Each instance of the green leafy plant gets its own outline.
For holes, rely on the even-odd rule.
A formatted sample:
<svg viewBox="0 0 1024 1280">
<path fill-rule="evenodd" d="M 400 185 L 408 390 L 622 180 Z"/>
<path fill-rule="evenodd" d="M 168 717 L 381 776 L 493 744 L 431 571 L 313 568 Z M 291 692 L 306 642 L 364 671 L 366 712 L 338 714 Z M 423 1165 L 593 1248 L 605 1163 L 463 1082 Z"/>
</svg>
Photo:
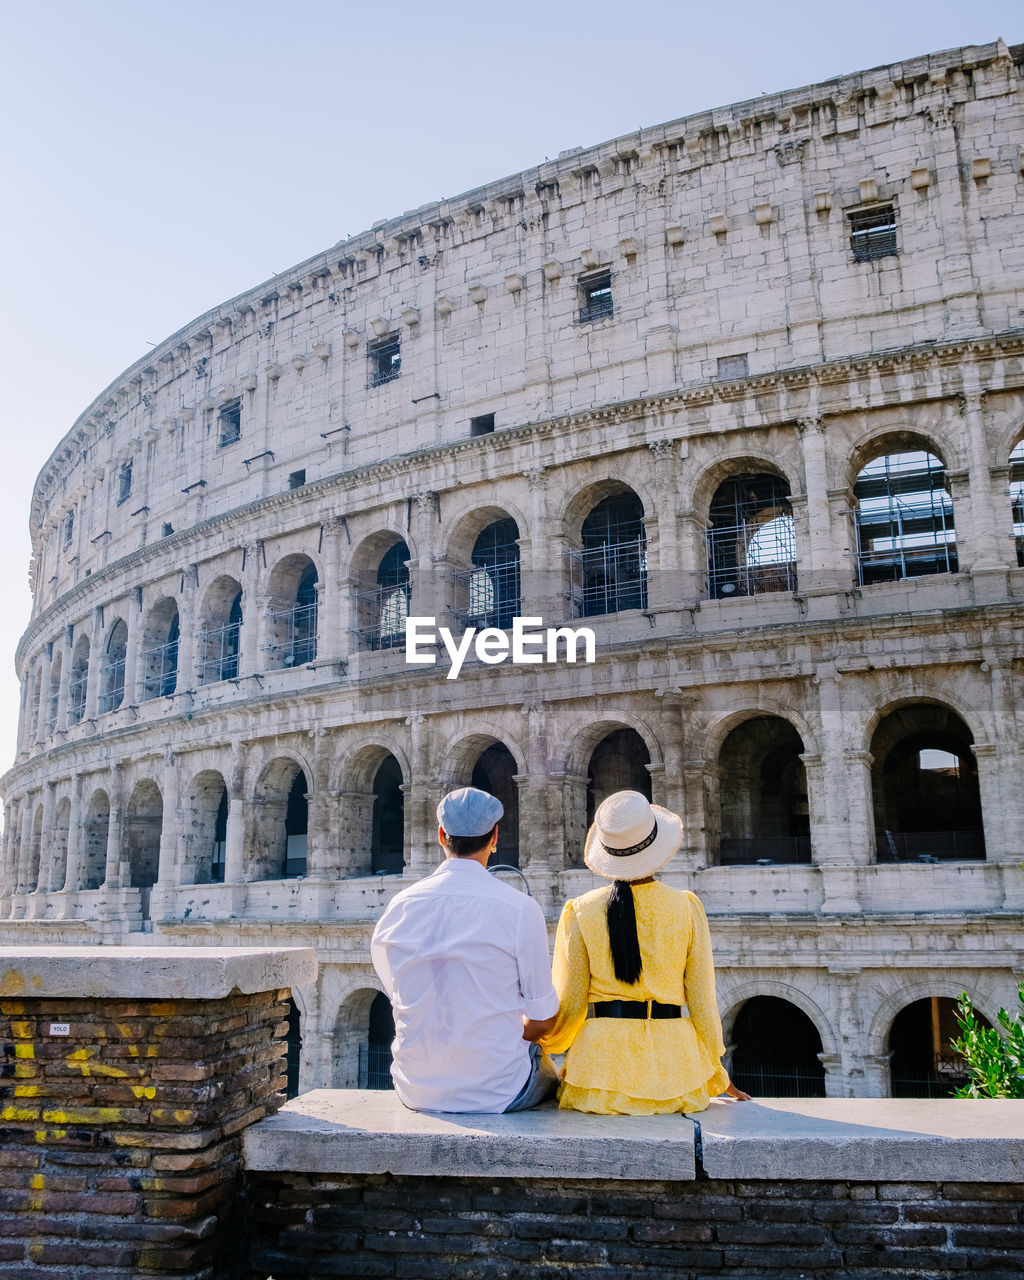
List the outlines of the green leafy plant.
<svg viewBox="0 0 1024 1280">
<path fill-rule="evenodd" d="M 961 993 L 955 1016 L 962 1033 L 952 1044 L 953 1049 L 963 1057 L 970 1077 L 970 1082 L 957 1090 L 955 1096 L 966 1098 L 1024 1098 L 1024 983 L 1017 992 L 1022 1009 L 1013 1017 L 1003 1008 L 998 1011 L 998 1022 L 1003 1031 L 979 1023 L 971 1000 L 965 991 Z"/>
</svg>

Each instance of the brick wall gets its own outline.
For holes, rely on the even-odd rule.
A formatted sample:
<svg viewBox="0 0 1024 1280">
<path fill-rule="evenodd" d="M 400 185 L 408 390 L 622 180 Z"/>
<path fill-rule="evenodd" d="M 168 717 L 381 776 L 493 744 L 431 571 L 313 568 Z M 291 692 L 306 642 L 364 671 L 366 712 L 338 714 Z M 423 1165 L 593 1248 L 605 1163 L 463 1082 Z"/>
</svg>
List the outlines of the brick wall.
<svg viewBox="0 0 1024 1280">
<path fill-rule="evenodd" d="M 983 1277 L 987 1280 L 1018 1280 L 1024 1270 L 1024 1186 L 1003 1184 L 716 1181 L 679 1182 L 540 1180 L 488 1182 L 480 1179 L 250 1173 L 247 1180 L 254 1280 L 372 1276 L 433 1280 L 527 1280 L 548 1275 L 596 1280 L 625 1280 L 639 1275 L 687 1280 L 753 1280 L 757 1277 L 861 1280 Z"/>
<path fill-rule="evenodd" d="M 173 1276 L 180 1280 L 230 1280 L 245 1273 L 245 1249 L 237 1230 L 241 1130 L 279 1106 L 284 1080 L 285 990 L 198 1000 L 28 998 L 0 999 L 0 1278 L 57 1276 L 121 1280 Z M 52 1024 L 68 1024 L 68 1035 L 51 1035 Z"/>
</svg>

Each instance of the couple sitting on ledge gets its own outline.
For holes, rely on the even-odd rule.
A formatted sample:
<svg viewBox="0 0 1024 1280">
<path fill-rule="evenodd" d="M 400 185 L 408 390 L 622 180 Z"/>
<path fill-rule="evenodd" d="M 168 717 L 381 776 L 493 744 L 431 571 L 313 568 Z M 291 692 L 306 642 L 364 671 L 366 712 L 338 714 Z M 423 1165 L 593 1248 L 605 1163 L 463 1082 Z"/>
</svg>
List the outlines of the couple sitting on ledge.
<svg viewBox="0 0 1024 1280">
<path fill-rule="evenodd" d="M 592 871 L 613 883 L 565 903 L 558 926 L 553 967 L 549 967 L 546 925 L 538 903 L 486 872 L 504 809 L 499 799 L 473 787 L 447 794 L 438 807 L 439 839 L 446 860 L 429 876 L 394 897 L 375 928 L 370 953 L 395 1015 L 392 1076 L 400 1101 L 415 1111 L 498 1113 L 531 1109 L 558 1091 L 559 1106 L 591 1113 L 642 1115 L 701 1111 L 719 1093 L 746 1100 L 719 1064 L 724 1048 L 717 1006 L 708 924 L 697 896 L 659 883 L 653 876 L 676 853 L 682 838 L 682 819 L 632 791 L 619 792 L 601 803 L 586 839 L 585 862 Z M 567 1052 L 560 1076 L 547 1055 Z"/>
</svg>

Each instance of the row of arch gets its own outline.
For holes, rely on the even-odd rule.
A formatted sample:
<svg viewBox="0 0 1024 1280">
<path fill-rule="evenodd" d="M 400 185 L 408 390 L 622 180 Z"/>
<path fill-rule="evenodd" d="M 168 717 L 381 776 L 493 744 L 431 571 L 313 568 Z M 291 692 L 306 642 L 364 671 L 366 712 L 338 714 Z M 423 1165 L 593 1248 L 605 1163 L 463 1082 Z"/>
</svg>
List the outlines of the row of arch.
<svg viewBox="0 0 1024 1280">
<path fill-rule="evenodd" d="M 90 679 L 96 684 L 95 713 L 177 693 L 179 683 L 205 685 L 240 676 L 244 590 L 238 579 L 222 573 L 207 586 L 199 608 L 188 671 L 181 671 L 181 622 L 177 600 L 165 596 L 150 608 L 140 636 L 132 686 L 127 688 L 129 630 L 122 616 L 106 626 L 96 675 L 89 635 L 79 635 L 70 654 L 64 712 L 67 725 L 79 723 L 90 712 Z M 863 584 L 956 571 L 958 565 L 953 507 L 942 462 L 932 452 L 907 450 L 875 456 L 862 467 L 854 486 L 858 582 Z M 705 538 L 706 593 L 716 599 L 797 590 L 797 566 L 789 483 L 780 473 L 767 471 L 733 474 L 720 482 L 710 500 Z M 579 548 L 569 555 L 571 613 L 586 617 L 648 607 L 648 585 L 645 513 L 639 495 L 622 483 L 591 504 L 580 525 Z M 467 517 L 452 555 L 450 610 L 467 625 L 507 628 L 521 609 L 520 523 L 506 512 L 491 508 Z M 367 537 L 353 558 L 352 628 L 360 646 L 385 649 L 404 644 L 404 624 L 412 606 L 409 544 L 395 532 Z M 294 552 L 277 563 L 267 577 L 263 618 L 262 670 L 306 665 L 317 657 L 320 572 L 310 556 Z M 60 725 L 65 656 L 54 644 L 45 689 L 42 663 L 35 674 L 26 718 L 30 738 L 47 738 Z M 1024 564 L 1024 443 L 1013 449 L 1012 518 L 1020 563 Z"/>
<path fill-rule="evenodd" d="M 822 1097 L 826 1095 L 825 1049 L 821 1030 L 809 1013 L 790 1000 L 777 995 L 756 995 L 745 999 L 724 1017 L 728 1069 L 734 1084 L 757 1097 Z M 959 1034 L 953 997 L 935 994 L 909 1000 L 891 1018 L 884 1039 L 883 1064 L 891 1097 L 948 1097 L 969 1081 L 965 1064 L 954 1044 Z M 357 1087 L 383 1090 L 392 1088 L 390 1069 L 394 1023 L 390 1002 L 383 992 L 366 989 L 353 993 L 337 1012 L 333 1040 L 332 1082 L 335 1087 Z"/>
<path fill-rule="evenodd" d="M 971 730 L 955 712 L 940 704 L 918 703 L 899 707 L 880 719 L 871 738 L 875 857 L 880 861 L 982 859 L 985 855 L 981 800 Z M 727 865 L 811 863 L 814 836 L 803 739 L 794 724 L 779 715 L 746 717 L 726 734 L 706 781 L 706 852 L 709 863 Z M 280 880 L 307 874 L 312 770 L 294 757 L 278 756 L 264 766 L 249 797 L 247 813 L 232 810 L 226 776 L 212 767 L 195 774 L 178 799 L 175 865 L 178 883 L 217 883 L 227 876 L 228 823 L 244 822 L 245 862 L 233 872 L 246 880 Z M 12 852 L 17 891 L 99 889 L 115 868 L 122 887 L 149 889 L 157 880 L 163 834 L 163 799 L 155 779 L 137 781 L 124 807 L 117 848 L 110 848 L 110 794 L 100 786 L 83 798 L 78 856 L 69 881 L 68 852 L 72 816 L 69 796 L 60 798 L 47 839 L 50 867 L 40 868 L 44 820 L 42 803 L 35 805 L 27 847 Z M 382 745 L 362 748 L 344 787 L 338 841 L 345 846 L 339 865 L 348 876 L 400 873 L 407 860 L 405 794 L 410 778 L 409 763 Z M 477 734 L 462 745 L 453 782 L 477 786 L 499 797 L 505 809 L 495 861 L 520 865 L 520 761 L 505 742 Z M 617 790 L 635 789 L 653 799 L 651 749 L 636 728 L 622 725 L 599 737 L 590 750 L 585 769 L 585 824 L 589 824 L 598 803 Z M 570 865 L 580 854 L 569 835 L 570 805 L 563 835 Z M 330 826 L 333 815 L 323 811 L 320 821 Z"/>
</svg>

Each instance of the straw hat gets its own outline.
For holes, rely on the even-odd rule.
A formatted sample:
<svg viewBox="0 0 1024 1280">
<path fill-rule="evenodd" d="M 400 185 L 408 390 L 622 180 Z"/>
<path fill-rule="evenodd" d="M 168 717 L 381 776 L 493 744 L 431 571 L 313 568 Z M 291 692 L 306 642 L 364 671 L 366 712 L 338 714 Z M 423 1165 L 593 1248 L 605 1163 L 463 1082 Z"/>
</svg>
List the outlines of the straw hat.
<svg viewBox="0 0 1024 1280">
<path fill-rule="evenodd" d="M 585 864 L 597 874 L 607 879 L 633 881 L 644 879 L 669 861 L 681 843 L 683 831 L 682 819 L 665 808 L 654 806 L 640 793 L 633 791 L 620 791 L 605 799 L 596 811 L 594 822 L 587 834 L 584 855 Z"/>
</svg>

